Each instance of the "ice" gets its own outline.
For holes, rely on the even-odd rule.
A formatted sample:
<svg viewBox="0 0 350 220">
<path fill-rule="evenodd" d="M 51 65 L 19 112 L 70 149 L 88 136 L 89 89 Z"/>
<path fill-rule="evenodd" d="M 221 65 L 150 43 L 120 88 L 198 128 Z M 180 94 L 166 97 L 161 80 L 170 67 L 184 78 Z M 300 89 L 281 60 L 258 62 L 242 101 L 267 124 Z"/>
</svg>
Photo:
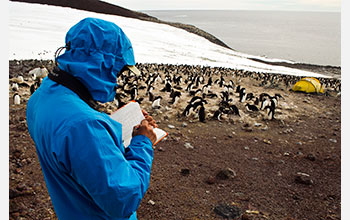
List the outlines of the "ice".
<svg viewBox="0 0 350 220">
<path fill-rule="evenodd" d="M 272 62 L 279 62 L 285 60 L 273 59 L 269 59 L 250 55 L 231 50 L 215 44 L 202 37 L 172 26 L 123 17 L 90 12 L 63 7 L 35 4 L 16 2 L 9 1 L 9 60 L 32 59 L 54 59 L 54 53 L 60 46 L 64 46 L 65 35 L 69 28 L 84 18 L 89 17 L 94 17 L 99 18 L 113 22 L 120 26 L 130 39 L 132 43 L 134 50 L 136 62 L 141 63 L 176 64 L 183 64 L 233 68 L 251 71 L 305 76 L 326 77 L 320 74 L 296 69 L 273 65 L 266 64 L 247 59 L 250 58 L 257 58 Z"/>
</svg>

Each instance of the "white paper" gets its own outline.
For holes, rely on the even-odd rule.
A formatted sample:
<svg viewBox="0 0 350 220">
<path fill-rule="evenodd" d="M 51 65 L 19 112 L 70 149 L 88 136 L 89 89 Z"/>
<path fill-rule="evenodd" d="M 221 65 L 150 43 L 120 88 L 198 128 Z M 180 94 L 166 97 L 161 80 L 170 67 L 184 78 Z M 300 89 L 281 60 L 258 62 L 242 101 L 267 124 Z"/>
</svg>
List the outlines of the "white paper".
<svg viewBox="0 0 350 220">
<path fill-rule="evenodd" d="M 139 104 L 136 102 L 129 102 L 128 104 L 119 109 L 110 116 L 113 119 L 118 122 L 122 124 L 122 136 L 124 147 L 128 147 L 131 141 L 132 137 L 132 135 L 133 127 L 141 123 L 142 120 L 145 119 Z M 154 145 L 158 143 L 161 139 L 165 137 L 168 133 L 163 130 L 159 128 L 154 128 L 154 131 L 157 137 L 157 139 Z"/>
</svg>

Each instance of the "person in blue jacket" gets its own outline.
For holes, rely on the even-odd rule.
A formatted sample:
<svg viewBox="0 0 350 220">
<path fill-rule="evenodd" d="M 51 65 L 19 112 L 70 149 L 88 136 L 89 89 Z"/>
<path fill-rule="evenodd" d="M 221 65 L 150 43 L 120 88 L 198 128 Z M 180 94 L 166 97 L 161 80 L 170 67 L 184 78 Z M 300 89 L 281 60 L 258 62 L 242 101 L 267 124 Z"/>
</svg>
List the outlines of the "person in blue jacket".
<svg viewBox="0 0 350 220">
<path fill-rule="evenodd" d="M 49 194 L 51 198 L 57 217 L 64 220 L 115 219 L 136 219 L 136 213 L 141 201 L 149 186 L 155 136 L 152 127 L 157 126 L 153 118 L 144 112 L 146 119 L 133 129 L 133 137 L 128 148 L 123 147 L 121 124 L 113 120 L 106 114 L 98 111 L 95 107 L 98 102 L 104 103 L 113 101 L 116 91 L 118 73 L 127 69 L 139 73 L 135 66 L 133 49 L 130 41 L 121 28 L 111 22 L 94 18 L 86 18 L 77 23 L 67 32 L 65 42 L 65 52 L 57 57 L 58 66 L 43 81 L 41 85 L 30 98 L 27 104 L 27 123 L 29 132 L 35 144 Z"/>
</svg>

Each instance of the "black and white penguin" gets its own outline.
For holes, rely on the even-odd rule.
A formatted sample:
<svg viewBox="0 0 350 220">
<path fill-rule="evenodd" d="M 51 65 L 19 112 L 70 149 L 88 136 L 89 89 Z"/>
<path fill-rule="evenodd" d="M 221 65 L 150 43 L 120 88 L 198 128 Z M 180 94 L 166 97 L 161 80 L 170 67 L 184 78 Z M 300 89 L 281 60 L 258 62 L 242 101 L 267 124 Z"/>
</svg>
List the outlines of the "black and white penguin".
<svg viewBox="0 0 350 220">
<path fill-rule="evenodd" d="M 186 117 L 190 115 L 192 108 L 193 110 L 193 105 L 190 103 L 189 103 L 184 110 L 182 114 L 182 115 Z"/>
<path fill-rule="evenodd" d="M 180 99 L 181 93 L 180 91 L 172 91 L 171 95 L 170 93 L 170 98 L 172 98 L 172 100 L 168 103 L 171 104 L 175 105 L 178 101 Z"/>
<path fill-rule="evenodd" d="M 254 103 L 254 105 L 258 106 L 259 104 L 259 99 L 260 98 L 256 97 Z"/>
<path fill-rule="evenodd" d="M 148 93 L 149 97 L 149 101 L 153 102 L 154 98 L 154 96 L 152 92 L 150 92 Z"/>
<path fill-rule="evenodd" d="M 248 93 L 246 97 L 246 101 L 248 101 L 254 99 L 254 97 L 253 93 Z"/>
<path fill-rule="evenodd" d="M 240 116 L 239 110 L 236 105 L 230 105 L 229 107 L 231 112 L 236 115 Z"/>
<path fill-rule="evenodd" d="M 261 101 L 261 105 L 260 110 L 264 110 L 267 106 L 269 106 L 271 102 L 270 99 L 269 99 L 265 97 L 265 99 L 264 97 Z"/>
<path fill-rule="evenodd" d="M 132 87 L 130 91 L 130 96 L 131 94 L 130 100 L 136 100 L 138 95 L 138 90 L 136 86 Z"/>
<path fill-rule="evenodd" d="M 202 105 L 200 108 L 198 114 L 200 123 L 201 122 L 205 122 L 205 107 Z"/>
<path fill-rule="evenodd" d="M 268 120 L 272 120 L 276 118 L 274 117 L 275 113 L 275 108 L 274 104 L 271 105 L 266 107 L 267 111 L 268 109 L 267 114 L 267 118 Z"/>
<path fill-rule="evenodd" d="M 11 87 L 12 91 L 18 91 L 19 89 L 19 87 L 17 83 L 13 83 Z"/>
<path fill-rule="evenodd" d="M 162 98 L 161 96 L 156 96 L 158 97 L 155 97 L 152 103 L 152 108 L 154 109 L 158 109 L 162 106 L 160 106 L 160 102 Z"/>
<path fill-rule="evenodd" d="M 240 90 L 239 99 L 240 97 L 240 102 L 242 102 L 242 103 L 246 101 L 246 97 L 247 95 L 245 91 L 245 88 L 243 88 Z"/>
<path fill-rule="evenodd" d="M 254 105 L 252 105 L 248 103 L 246 104 L 246 108 L 248 111 L 252 111 L 255 112 L 259 111 L 258 107 Z"/>
<path fill-rule="evenodd" d="M 21 99 L 18 93 L 15 93 L 13 96 L 13 102 L 15 105 L 19 105 L 21 103 Z"/>
<path fill-rule="evenodd" d="M 172 88 L 172 86 L 170 82 L 168 80 L 165 84 L 165 87 L 159 91 L 163 92 L 171 92 Z"/>
<path fill-rule="evenodd" d="M 202 89 L 200 88 L 196 90 L 193 90 L 189 91 L 190 96 L 194 96 L 197 95 L 197 94 L 202 92 Z"/>
<path fill-rule="evenodd" d="M 214 112 L 213 119 L 215 119 L 221 121 L 221 117 L 223 113 L 223 107 L 219 107 L 219 109 Z"/>
</svg>

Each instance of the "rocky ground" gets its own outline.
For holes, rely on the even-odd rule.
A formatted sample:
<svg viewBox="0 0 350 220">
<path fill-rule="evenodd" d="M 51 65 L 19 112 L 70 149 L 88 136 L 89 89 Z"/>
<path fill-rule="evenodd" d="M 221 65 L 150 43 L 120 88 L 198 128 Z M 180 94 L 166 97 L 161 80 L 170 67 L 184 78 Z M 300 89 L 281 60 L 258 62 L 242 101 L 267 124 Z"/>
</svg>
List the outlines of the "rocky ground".
<svg viewBox="0 0 350 220">
<path fill-rule="evenodd" d="M 287 87 L 280 86 L 274 87 L 260 86 L 258 81 L 242 77 L 239 83 L 254 94 L 265 92 L 271 94 L 279 93 L 285 98 L 279 101 L 275 120 L 264 120 L 263 113 L 251 113 L 245 110 L 243 105 L 237 103 L 242 117 L 234 116 L 219 121 L 210 119 L 210 110 L 216 103 L 211 100 L 207 106 L 207 120 L 202 124 L 196 116 L 186 117 L 179 116 L 189 96 L 184 95 L 177 106 L 168 106 L 169 97 L 162 100 L 163 107 L 157 111 L 152 109 L 149 102 L 144 101 L 142 105 L 157 121 L 160 127 L 168 131 L 169 136 L 157 145 L 154 154 L 150 186 L 138 210 L 139 219 L 248 219 L 252 220 L 259 219 L 290 220 L 295 219 L 315 220 L 322 219 L 341 219 L 341 99 L 338 93 L 329 88 L 326 94 L 315 95 L 291 92 Z M 57 219 L 46 188 L 34 144 L 28 133 L 26 125 L 26 102 L 30 96 L 29 87 L 23 84 L 18 91 L 9 88 L 9 193 L 10 219 Z M 21 75 L 30 86 L 33 82 L 27 74 L 30 70 L 44 63 L 33 60 L 25 62 L 10 61 L 10 80 Z M 15 92 L 22 94 L 21 104 L 17 105 L 13 103 L 12 97 Z M 44 66 L 49 67 L 51 62 L 45 62 Z M 106 112 L 114 110 L 106 107 Z M 156 93 L 162 88 L 159 84 Z"/>
</svg>

